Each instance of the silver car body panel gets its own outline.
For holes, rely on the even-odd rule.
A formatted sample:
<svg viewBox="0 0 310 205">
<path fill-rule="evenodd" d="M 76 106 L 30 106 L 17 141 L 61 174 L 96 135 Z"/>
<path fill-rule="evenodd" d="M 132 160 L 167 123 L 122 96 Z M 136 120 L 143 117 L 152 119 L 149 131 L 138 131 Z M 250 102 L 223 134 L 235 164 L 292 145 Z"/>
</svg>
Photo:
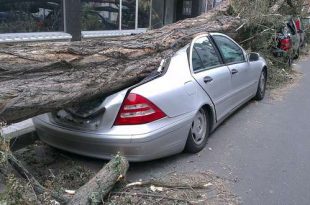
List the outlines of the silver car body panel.
<svg viewBox="0 0 310 205">
<path fill-rule="evenodd" d="M 145 161 L 167 156 L 181 152 L 184 148 L 187 135 L 192 120 L 196 112 L 194 112 L 174 118 L 170 119 L 167 118 L 157 122 L 158 125 L 165 124 L 164 126 L 150 131 L 145 129 L 138 134 L 123 134 L 127 131 L 129 132 L 138 131 L 138 127 L 143 128 L 143 126 L 139 126 L 132 130 L 131 128 L 118 126 L 113 129 L 118 129 L 121 134 L 86 132 L 78 131 L 53 124 L 47 124 L 48 120 L 45 115 L 33 119 L 37 132 L 41 140 L 55 147 L 75 153 L 92 157 L 108 159 L 119 152 L 123 154 L 131 161 Z"/>
<path fill-rule="evenodd" d="M 223 116 L 227 115 L 232 108 L 231 105 L 232 105 L 231 98 L 231 75 L 229 70 L 227 66 L 225 65 L 214 69 L 212 69 L 196 73 L 193 73 L 193 76 L 197 81 L 202 88 L 208 93 L 214 104 L 218 118 L 222 118 Z M 204 77 L 205 77 L 207 76 L 212 77 L 213 81 L 207 84 L 204 81 Z"/>
<path fill-rule="evenodd" d="M 81 122 L 60 120 L 51 113 L 38 116 L 33 120 L 39 136 L 43 141 L 53 146 L 61 149 L 88 156 L 107 159 L 119 152 L 123 154 L 131 161 L 145 161 L 167 156 L 181 152 L 184 149 L 190 128 L 195 115 L 201 107 L 206 106 L 209 108 L 210 119 L 212 124 L 211 131 L 215 129 L 220 123 L 226 117 L 245 102 L 250 99 L 255 95 L 257 89 L 259 76 L 266 63 L 263 58 L 255 62 L 249 62 L 246 52 L 244 51 L 246 62 L 242 65 L 223 65 L 202 72 L 196 73 L 192 72 L 191 57 L 191 53 L 188 58 L 188 53 L 191 49 L 192 43 L 179 50 L 171 59 L 169 65 L 164 74 L 154 79 L 123 90 L 107 97 L 103 100 L 100 106 L 105 108 L 105 112 L 92 120 L 86 120 Z M 141 95 L 145 97 L 161 109 L 167 116 L 159 120 L 147 124 L 137 125 L 115 126 L 114 122 L 118 113 L 122 103 L 128 93 L 133 93 Z M 204 75 L 211 75 L 215 80 L 211 83 L 206 85 L 203 81 Z M 231 73 L 231 67 L 241 70 L 235 78 Z M 204 34 L 199 36 L 216 35 L 224 35 L 216 33 L 212 34 Z"/>
</svg>

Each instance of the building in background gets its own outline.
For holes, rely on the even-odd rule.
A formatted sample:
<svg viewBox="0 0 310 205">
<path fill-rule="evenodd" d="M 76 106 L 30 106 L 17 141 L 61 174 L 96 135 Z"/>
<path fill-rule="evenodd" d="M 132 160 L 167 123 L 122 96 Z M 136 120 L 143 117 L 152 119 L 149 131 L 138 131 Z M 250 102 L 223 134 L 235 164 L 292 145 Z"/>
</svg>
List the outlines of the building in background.
<svg viewBox="0 0 310 205">
<path fill-rule="evenodd" d="M 52 37 L 57 40 L 56 35 L 68 38 L 69 35 L 74 40 L 79 40 L 82 38 L 86 38 L 108 36 L 129 35 L 146 31 L 147 29 L 158 28 L 176 21 L 197 16 L 211 9 L 220 3 L 223 0 L 1 0 L 0 5 L 0 42 L 7 42 L 16 40 L 20 41 L 35 40 L 48 40 Z"/>
</svg>

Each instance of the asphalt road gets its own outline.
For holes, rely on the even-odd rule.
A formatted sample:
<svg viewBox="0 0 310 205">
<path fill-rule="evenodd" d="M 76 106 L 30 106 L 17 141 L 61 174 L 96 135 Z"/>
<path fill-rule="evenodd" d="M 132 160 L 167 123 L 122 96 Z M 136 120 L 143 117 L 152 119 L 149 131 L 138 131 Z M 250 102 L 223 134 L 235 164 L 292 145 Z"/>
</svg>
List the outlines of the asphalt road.
<svg viewBox="0 0 310 205">
<path fill-rule="evenodd" d="M 175 171 L 182 171 L 189 172 L 210 170 L 225 178 L 231 179 L 229 184 L 233 192 L 239 196 L 243 204 L 250 205 L 310 205 L 310 199 L 310 80 L 310 59 L 300 62 L 296 70 L 302 73 L 300 80 L 289 88 L 273 91 L 273 93 L 281 93 L 277 95 L 269 93 L 262 102 L 250 102 L 238 111 L 226 121 L 211 135 L 208 145 L 201 153 L 194 155 L 182 154 L 160 160 L 144 163 L 132 164 L 128 174 L 130 179 L 137 179 L 158 176 Z"/>
</svg>

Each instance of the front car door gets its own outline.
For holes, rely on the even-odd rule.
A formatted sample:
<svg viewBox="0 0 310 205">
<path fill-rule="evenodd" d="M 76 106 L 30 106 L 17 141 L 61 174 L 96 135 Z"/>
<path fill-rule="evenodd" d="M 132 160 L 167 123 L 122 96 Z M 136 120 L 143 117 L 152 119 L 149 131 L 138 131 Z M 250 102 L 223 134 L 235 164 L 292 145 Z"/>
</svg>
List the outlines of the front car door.
<svg viewBox="0 0 310 205">
<path fill-rule="evenodd" d="M 225 63 L 228 67 L 230 71 L 231 75 L 232 96 L 234 108 L 238 106 L 243 103 L 247 100 L 253 95 L 253 89 L 256 89 L 256 84 L 257 80 L 256 80 L 254 75 L 250 68 L 250 64 L 247 59 L 246 54 L 242 48 L 238 44 L 228 37 L 224 35 L 218 34 L 214 34 L 212 37 L 216 44 L 222 56 Z"/>
<path fill-rule="evenodd" d="M 230 111 L 232 107 L 231 98 L 231 76 L 230 71 L 227 66 L 223 63 L 221 58 L 217 50 L 211 42 L 207 35 L 203 35 L 198 37 L 194 39 L 191 45 L 190 52 L 190 62 L 192 74 L 195 79 L 204 90 L 209 96 L 213 102 L 216 110 L 217 118 L 219 120 L 227 115 Z"/>
</svg>

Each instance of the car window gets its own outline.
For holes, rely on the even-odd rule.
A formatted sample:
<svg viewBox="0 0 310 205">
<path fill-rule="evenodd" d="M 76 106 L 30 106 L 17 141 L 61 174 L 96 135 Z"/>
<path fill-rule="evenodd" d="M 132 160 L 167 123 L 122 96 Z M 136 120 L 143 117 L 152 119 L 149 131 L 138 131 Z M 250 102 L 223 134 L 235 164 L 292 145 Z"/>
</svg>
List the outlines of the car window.
<svg viewBox="0 0 310 205">
<path fill-rule="evenodd" d="M 215 66 L 220 65 L 221 63 L 220 59 L 215 49 L 210 41 L 207 37 L 204 37 L 197 39 L 194 43 L 192 56 L 193 68 L 194 71 L 211 68 Z"/>
<path fill-rule="evenodd" d="M 245 60 L 244 54 L 242 49 L 235 43 L 226 37 L 225 36 L 215 35 L 213 38 L 217 45 L 219 49 L 223 56 L 225 63 L 233 63 L 244 62 Z"/>
<path fill-rule="evenodd" d="M 193 48 L 192 59 L 193 70 L 195 71 L 203 69 L 203 65 L 201 60 L 195 48 Z"/>
<path fill-rule="evenodd" d="M 296 29 L 294 23 L 291 21 L 287 23 L 287 27 L 289 31 L 292 35 L 296 35 Z"/>
</svg>

